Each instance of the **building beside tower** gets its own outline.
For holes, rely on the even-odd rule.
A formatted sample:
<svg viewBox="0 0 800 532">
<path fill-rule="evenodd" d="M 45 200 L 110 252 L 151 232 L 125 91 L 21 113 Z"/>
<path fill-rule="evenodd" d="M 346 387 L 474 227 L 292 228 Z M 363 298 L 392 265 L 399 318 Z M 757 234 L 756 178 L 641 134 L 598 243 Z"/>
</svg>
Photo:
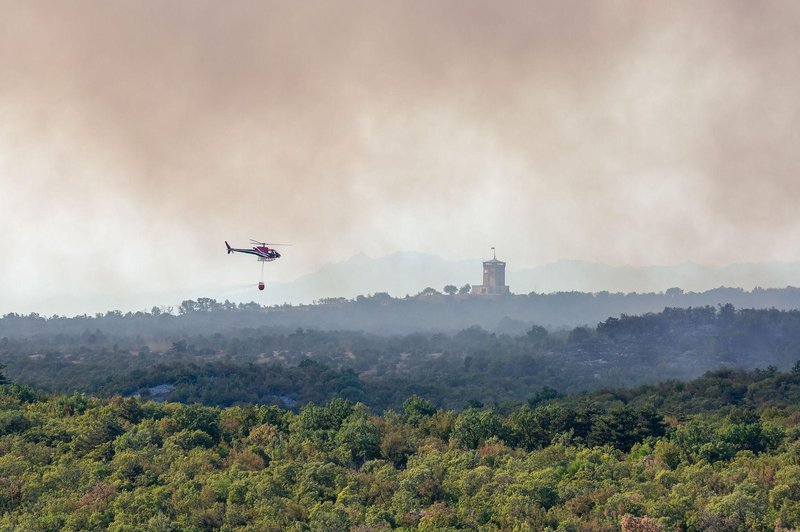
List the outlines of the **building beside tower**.
<svg viewBox="0 0 800 532">
<path fill-rule="evenodd" d="M 488 261 L 483 261 L 483 285 L 472 286 L 471 294 L 476 295 L 496 296 L 509 295 L 510 291 L 509 287 L 505 284 L 505 269 L 506 263 L 496 259 L 495 248 L 492 248 L 493 254 L 493 259 Z"/>
</svg>

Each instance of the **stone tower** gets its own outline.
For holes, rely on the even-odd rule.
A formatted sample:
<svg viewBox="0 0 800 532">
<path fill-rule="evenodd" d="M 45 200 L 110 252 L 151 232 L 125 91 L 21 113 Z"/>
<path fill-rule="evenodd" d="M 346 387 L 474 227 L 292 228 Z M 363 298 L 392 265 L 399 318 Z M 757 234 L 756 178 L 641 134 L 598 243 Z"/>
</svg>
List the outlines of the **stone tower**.
<svg viewBox="0 0 800 532">
<path fill-rule="evenodd" d="M 494 247 L 492 247 L 493 259 L 488 261 L 483 261 L 483 284 L 474 286 L 473 285 L 471 293 L 475 295 L 484 295 L 497 296 L 510 294 L 510 289 L 505 283 L 505 269 L 506 263 L 501 261 L 497 260 Z"/>
</svg>

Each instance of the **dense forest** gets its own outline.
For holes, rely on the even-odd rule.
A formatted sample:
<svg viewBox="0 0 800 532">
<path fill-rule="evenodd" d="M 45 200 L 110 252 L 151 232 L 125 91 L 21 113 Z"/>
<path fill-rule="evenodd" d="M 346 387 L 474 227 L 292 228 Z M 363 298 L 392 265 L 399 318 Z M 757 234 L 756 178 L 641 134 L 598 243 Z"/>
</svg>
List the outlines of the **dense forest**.
<svg viewBox="0 0 800 532">
<path fill-rule="evenodd" d="M 674 382 L 560 397 L 547 393 L 503 413 L 483 405 L 457 411 L 439 408 L 417 395 L 406 399 L 400 408 L 375 415 L 365 405 L 337 397 L 320 405 L 309 403 L 296 411 L 252 403 L 225 408 L 149 401 L 118 396 L 102 399 L 81 394 L 51 395 L 17 383 L 0 385 L 0 530 L 74 530 L 384 530 L 388 528 L 430 530 L 710 530 L 789 530 L 800 526 L 800 363 L 793 370 L 715 371 L 689 383 Z"/>
<path fill-rule="evenodd" d="M 108 335 L 152 334 L 157 331 L 165 333 L 206 334 L 225 331 L 231 328 L 271 326 L 290 329 L 347 330 L 386 335 L 439 332 L 452 334 L 475 325 L 497 334 L 524 334 L 533 324 L 556 329 L 593 325 L 611 316 L 636 315 L 660 311 L 665 308 L 716 307 L 727 304 L 740 308 L 791 310 L 800 308 L 800 288 L 790 287 L 747 290 L 723 287 L 703 292 L 685 292 L 679 287 L 655 293 L 568 292 L 516 294 L 505 297 L 478 297 L 458 293 L 455 286 L 449 285 L 442 292 L 430 287 L 413 296 L 398 298 L 381 292 L 354 298 L 325 298 L 308 305 L 277 304 L 272 306 L 216 300 L 208 297 L 184 301 L 174 307 L 155 307 L 148 311 L 125 312 L 114 310 L 92 316 L 49 316 L 8 314 L 0 319 L 0 337 L 42 333 L 54 334 L 59 333 L 74 334 L 98 328 Z"/>
<path fill-rule="evenodd" d="M 559 394 L 691 378 L 721 367 L 748 369 L 772 367 L 787 371 L 800 357 L 800 311 L 736 309 L 730 304 L 715 307 L 667 308 L 658 313 L 605 319 L 594 327 L 551 330 L 533 324 L 520 334 L 490 332 L 476 325 L 451 334 L 434 332 L 382 335 L 363 332 L 290 328 L 271 324 L 268 312 L 202 300 L 183 302 L 181 314 L 105 315 L 101 318 L 49 318 L 8 315 L 0 320 L 0 363 L 7 364 L 7 374 L 19 383 L 54 392 L 71 394 L 76 391 L 101 396 L 121 395 L 220 406 L 255 403 L 296 409 L 309 402 L 321 403 L 336 397 L 366 404 L 376 414 L 388 408 L 398 409 L 413 394 L 431 401 L 438 407 L 459 409 L 487 404 L 504 411 L 552 390 Z M 216 324 L 203 330 L 196 323 Z"/>
<path fill-rule="evenodd" d="M 202 300 L 184 302 L 178 310 L 72 318 L 8 315 L 0 319 L 0 530 L 460 530 L 792 530 L 800 525 L 800 310 L 735 309 L 732 304 L 686 308 L 667 307 L 658 312 L 607 318 L 593 326 L 554 329 L 509 319 L 491 331 L 476 325 L 453 332 L 419 331 L 393 334 L 291 326 L 272 319 L 277 309 Z M 348 303 L 380 309 L 381 296 Z"/>
</svg>

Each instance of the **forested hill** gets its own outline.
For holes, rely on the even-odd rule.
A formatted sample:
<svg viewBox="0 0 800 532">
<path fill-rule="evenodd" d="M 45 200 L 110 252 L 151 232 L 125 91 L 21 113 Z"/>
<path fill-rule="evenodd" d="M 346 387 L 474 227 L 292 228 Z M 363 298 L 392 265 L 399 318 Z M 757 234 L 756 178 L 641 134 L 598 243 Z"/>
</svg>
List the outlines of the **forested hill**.
<svg viewBox="0 0 800 532">
<path fill-rule="evenodd" d="M 610 317 L 658 312 L 667 307 L 680 308 L 733 305 L 737 308 L 773 308 L 781 310 L 800 309 L 800 288 L 746 290 L 722 287 L 717 289 L 695 293 L 673 288 L 661 293 L 599 293 L 565 292 L 490 298 L 460 294 L 446 295 L 430 287 L 414 297 L 393 298 L 383 292 L 351 299 L 337 298 L 323 299 L 312 305 L 282 305 L 264 306 L 254 303 L 220 302 L 210 298 L 183 301 L 177 308 L 154 308 L 149 311 L 129 312 L 111 311 L 93 316 L 74 317 L 7 314 L 0 319 L 0 338 L 42 334 L 74 334 L 97 329 L 108 335 L 139 335 L 146 336 L 224 332 L 230 329 L 267 326 L 286 329 L 309 328 L 320 330 L 347 330 L 389 335 L 429 332 L 453 333 L 477 325 L 491 332 L 521 335 L 534 324 L 553 329 L 596 324 Z"/>
<path fill-rule="evenodd" d="M 209 331 L 190 333 L 158 327 L 130 334 L 86 328 L 79 332 L 43 332 L 35 335 L 0 338 L 0 363 L 8 364 L 7 373 L 15 380 L 47 390 L 68 393 L 76 391 L 104 395 L 122 394 L 224 406 L 248 402 L 298 408 L 309 401 L 320 402 L 336 397 L 363 402 L 375 412 L 399 407 L 408 396 L 417 394 L 444 408 L 463 408 L 469 405 L 513 405 L 541 395 L 546 390 L 564 393 L 691 378 L 722 367 L 745 369 L 776 367 L 787 371 L 800 359 L 800 311 L 736 309 L 730 304 L 721 307 L 669 308 L 657 313 L 606 319 L 596 326 L 554 332 L 532 325 L 522 334 L 496 334 L 474 326 L 453 334 L 419 333 L 387 336 L 361 332 L 255 327 L 226 328 L 224 333 Z M 227 320 L 239 310 L 193 310 L 205 320 Z M 157 322 L 161 317 L 117 317 L 97 322 Z M 166 324 L 183 317 L 165 316 Z"/>
<path fill-rule="evenodd" d="M 340 398 L 294 411 L 250 404 L 226 408 L 143 401 L 134 398 L 49 395 L 18 384 L 0 385 L 0 530 L 60 530 L 332 530 L 550 530 L 697 531 L 792 530 L 800 526 L 800 367 L 787 374 L 772 370 L 748 372 L 718 371 L 694 381 L 560 398 L 546 398 L 502 412 L 482 406 L 453 412 L 418 397 L 408 397 L 399 409 L 376 416 L 363 406 Z"/>
</svg>

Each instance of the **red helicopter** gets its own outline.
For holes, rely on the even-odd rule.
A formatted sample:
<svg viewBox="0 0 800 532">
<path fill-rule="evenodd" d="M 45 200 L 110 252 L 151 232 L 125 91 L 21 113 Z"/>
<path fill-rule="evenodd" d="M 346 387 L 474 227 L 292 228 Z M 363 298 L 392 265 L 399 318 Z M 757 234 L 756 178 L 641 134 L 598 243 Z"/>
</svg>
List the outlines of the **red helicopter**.
<svg viewBox="0 0 800 532">
<path fill-rule="evenodd" d="M 290 244 L 270 244 L 251 239 L 251 243 L 255 245 L 251 248 L 233 248 L 225 241 L 228 255 L 229 254 L 236 252 L 254 255 L 262 262 L 261 279 L 258 284 L 258 290 L 264 290 L 263 271 L 263 263 L 273 261 L 281 257 L 281 254 L 276 250 L 269 247 L 270 246 L 286 246 Z"/>
</svg>

